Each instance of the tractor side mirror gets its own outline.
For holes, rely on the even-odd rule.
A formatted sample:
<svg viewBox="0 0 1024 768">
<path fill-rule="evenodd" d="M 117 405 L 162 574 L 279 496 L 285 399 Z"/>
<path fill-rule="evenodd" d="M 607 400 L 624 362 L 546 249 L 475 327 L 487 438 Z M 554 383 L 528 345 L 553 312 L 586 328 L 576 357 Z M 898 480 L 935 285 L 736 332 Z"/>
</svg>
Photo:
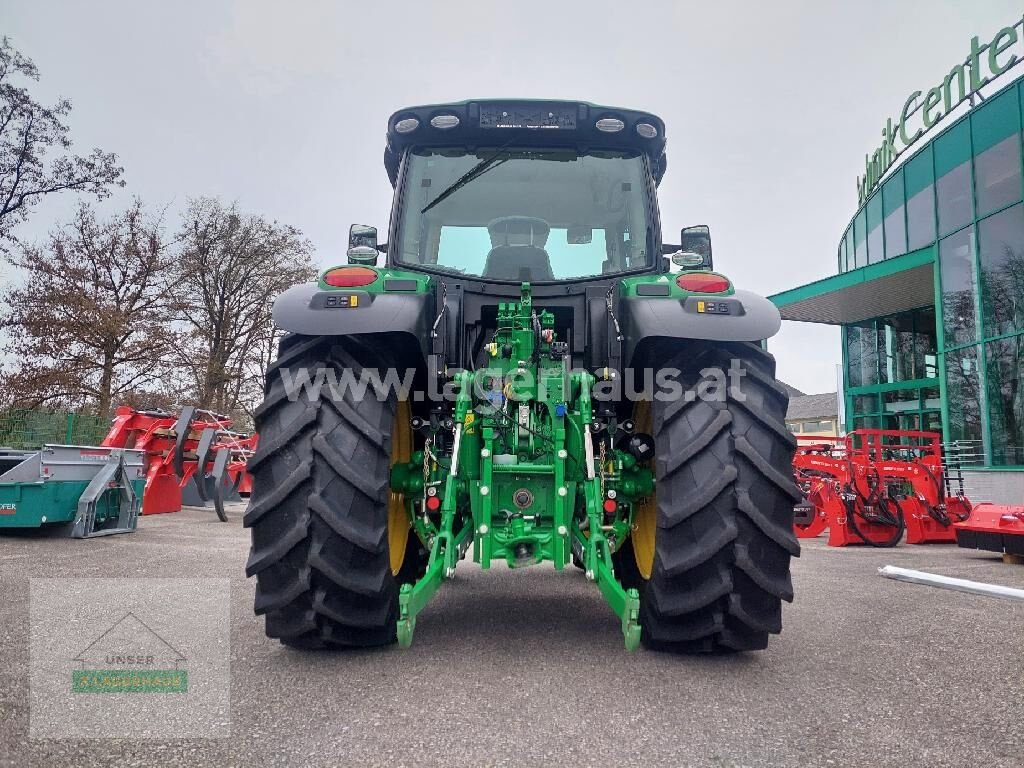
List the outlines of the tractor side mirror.
<svg viewBox="0 0 1024 768">
<path fill-rule="evenodd" d="M 348 262 L 352 264 L 367 265 L 372 266 L 376 264 L 378 254 L 377 245 L 377 227 L 355 224 L 350 226 L 348 247 L 347 252 Z"/>
<path fill-rule="evenodd" d="M 713 262 L 710 229 L 706 224 L 682 228 L 681 233 L 681 242 L 680 251 L 690 257 L 685 265 L 678 262 L 673 258 L 673 262 L 685 269 L 704 269 L 709 270 L 713 269 Z M 688 263 L 696 261 L 691 254 L 699 254 L 703 263 L 697 264 Z"/>
</svg>

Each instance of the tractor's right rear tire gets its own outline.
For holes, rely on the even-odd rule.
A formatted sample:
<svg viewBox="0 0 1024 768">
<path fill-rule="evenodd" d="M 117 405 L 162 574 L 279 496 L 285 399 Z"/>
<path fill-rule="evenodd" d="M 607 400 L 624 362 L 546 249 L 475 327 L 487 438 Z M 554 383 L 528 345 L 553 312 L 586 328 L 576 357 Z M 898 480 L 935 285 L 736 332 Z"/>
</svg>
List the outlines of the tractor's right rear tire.
<svg viewBox="0 0 1024 768">
<path fill-rule="evenodd" d="M 265 402 L 256 410 L 256 427 L 261 439 L 248 469 L 253 474 L 253 493 L 243 524 L 252 530 L 252 547 L 245 573 L 256 578 L 255 613 L 265 615 L 266 633 L 287 645 L 305 648 L 382 646 L 396 641 L 399 579 L 413 580 L 422 574 L 422 557 L 415 534 L 399 540 L 408 557 L 389 557 L 389 478 L 392 440 L 397 408 L 394 396 L 381 403 L 371 390 L 356 402 L 350 389 L 337 401 L 325 390 L 320 397 L 310 397 L 308 390 L 289 398 L 282 373 L 290 374 L 293 382 L 303 369 L 312 381 L 320 370 L 338 373 L 347 368 L 357 376 L 363 368 L 374 364 L 374 355 L 354 337 L 326 338 L 294 337 L 268 372 Z"/>
<path fill-rule="evenodd" d="M 695 391 L 705 369 L 729 370 L 733 359 L 744 372 L 737 392 L 731 388 L 719 398 L 685 396 L 672 401 L 656 400 L 650 404 L 656 455 L 656 515 L 649 516 L 654 530 L 636 531 L 618 554 L 620 579 L 640 589 L 642 640 L 647 647 L 689 653 L 746 651 L 766 648 L 769 634 L 781 631 L 781 602 L 794 597 L 789 568 L 791 556 L 799 556 L 799 546 L 793 531 L 793 505 L 801 497 L 791 475 L 795 440 L 784 425 L 789 393 L 775 381 L 775 360 L 755 344 L 702 344 L 693 342 L 681 348 L 662 366 L 680 369 L 683 390 Z"/>
</svg>

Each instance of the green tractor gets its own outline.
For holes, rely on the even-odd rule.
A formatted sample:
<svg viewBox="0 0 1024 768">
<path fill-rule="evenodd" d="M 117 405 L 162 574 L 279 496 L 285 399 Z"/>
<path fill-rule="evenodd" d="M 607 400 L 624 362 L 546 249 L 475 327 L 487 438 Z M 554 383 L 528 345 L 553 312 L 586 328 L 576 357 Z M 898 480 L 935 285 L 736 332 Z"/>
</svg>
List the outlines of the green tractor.
<svg viewBox="0 0 1024 768">
<path fill-rule="evenodd" d="M 373 227 L 352 226 L 346 263 L 282 294 L 273 306 L 276 326 L 288 332 L 266 377 L 266 399 L 255 414 L 260 447 L 248 467 L 255 481 L 245 521 L 253 536 L 246 574 L 257 577 L 255 612 L 265 617 L 267 635 L 299 648 L 410 645 L 418 615 L 467 554 L 485 570 L 500 561 L 512 569 L 548 562 L 557 570 L 581 568 L 620 619 L 627 649 L 645 646 L 688 653 L 760 650 L 781 627 L 781 601 L 793 599 L 789 560 L 800 553 L 791 522 L 799 496 L 790 470 L 795 442 L 783 423 L 789 398 L 762 343 L 781 327 L 775 306 L 714 271 L 708 227 L 683 228 L 679 245 L 663 244 L 656 192 L 666 168 L 664 123 L 651 113 L 572 102 L 494 100 L 412 107 L 390 116 L 384 161 L 395 195 L 386 245 Z"/>
</svg>

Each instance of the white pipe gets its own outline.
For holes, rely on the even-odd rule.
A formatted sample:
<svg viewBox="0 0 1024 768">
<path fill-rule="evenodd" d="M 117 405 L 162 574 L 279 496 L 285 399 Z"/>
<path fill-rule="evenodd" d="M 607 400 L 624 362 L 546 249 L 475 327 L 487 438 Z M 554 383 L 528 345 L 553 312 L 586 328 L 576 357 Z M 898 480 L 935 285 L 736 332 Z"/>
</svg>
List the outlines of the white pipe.
<svg viewBox="0 0 1024 768">
<path fill-rule="evenodd" d="M 986 583 L 948 577 L 930 573 L 887 565 L 879 570 L 879 574 L 886 578 L 976 594 L 1010 599 L 1024 602 L 1024 589 L 1020 589 Z"/>
</svg>

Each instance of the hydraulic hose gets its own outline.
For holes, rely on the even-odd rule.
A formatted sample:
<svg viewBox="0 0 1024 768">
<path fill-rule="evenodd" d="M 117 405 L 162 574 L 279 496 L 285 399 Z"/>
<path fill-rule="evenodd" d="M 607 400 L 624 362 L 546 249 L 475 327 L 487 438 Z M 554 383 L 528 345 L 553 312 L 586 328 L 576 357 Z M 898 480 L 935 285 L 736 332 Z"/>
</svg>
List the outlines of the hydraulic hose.
<svg viewBox="0 0 1024 768">
<path fill-rule="evenodd" d="M 929 515 L 943 526 L 948 528 L 953 523 L 947 512 L 943 509 L 933 507 L 922 497 L 921 497 L 924 504 Z M 943 494 L 943 488 L 934 474 L 928 466 L 922 463 L 921 465 L 936 489 L 938 496 L 941 498 Z"/>
<path fill-rule="evenodd" d="M 902 537 L 905 530 L 905 519 L 901 508 L 898 502 L 893 501 L 896 507 L 896 513 L 892 516 L 888 501 L 878 494 L 877 483 L 877 469 L 876 471 L 876 484 L 872 489 L 871 494 L 866 498 L 861 494 L 855 482 L 847 484 L 847 490 L 852 489 L 852 494 L 848 492 L 843 494 L 844 502 L 847 513 L 847 519 L 853 532 L 867 545 L 878 548 L 888 548 L 896 546 Z M 881 521 L 877 524 L 888 525 L 894 528 L 895 534 L 888 539 L 877 541 L 867 536 L 860 528 L 857 522 L 857 502 L 864 506 L 878 506 L 889 520 Z M 865 517 L 866 522 L 871 522 Z"/>
</svg>

